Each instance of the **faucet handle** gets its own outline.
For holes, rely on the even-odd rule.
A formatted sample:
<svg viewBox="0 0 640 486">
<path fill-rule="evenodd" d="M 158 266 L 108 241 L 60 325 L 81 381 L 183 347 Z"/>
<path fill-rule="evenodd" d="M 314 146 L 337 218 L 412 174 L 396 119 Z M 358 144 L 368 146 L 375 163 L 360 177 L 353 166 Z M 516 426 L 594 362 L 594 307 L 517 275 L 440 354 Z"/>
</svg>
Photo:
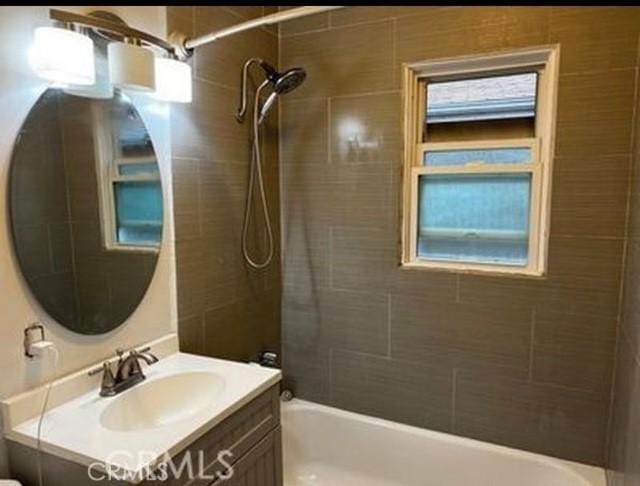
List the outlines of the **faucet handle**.
<svg viewBox="0 0 640 486">
<path fill-rule="evenodd" d="M 107 367 L 108 363 L 106 360 L 104 363 L 99 366 L 95 368 L 90 370 L 87 374 L 90 376 L 93 376 L 99 373 L 104 371 L 106 365 Z"/>
<path fill-rule="evenodd" d="M 118 358 L 118 365 L 121 364 L 124 359 L 125 355 L 127 352 L 128 350 L 129 352 L 131 351 L 124 348 L 116 348 L 116 350 L 115 351 Z"/>
<path fill-rule="evenodd" d="M 103 366 L 104 371 L 102 379 L 100 395 L 104 396 L 110 396 L 115 395 L 115 388 L 116 382 L 109 362 L 105 362 Z"/>
<path fill-rule="evenodd" d="M 91 370 L 88 374 L 91 376 L 95 375 L 102 371 L 102 379 L 100 391 L 100 396 L 111 396 L 115 394 L 115 388 L 116 382 L 109 362 L 105 361 L 102 366 L 102 367 Z"/>
<path fill-rule="evenodd" d="M 151 346 L 148 346 L 139 350 L 134 346 L 135 347 L 126 348 L 122 348 L 120 347 L 115 350 L 117 355 L 121 360 L 124 359 L 124 355 L 127 353 L 132 354 L 136 354 L 147 353 L 151 350 Z"/>
</svg>

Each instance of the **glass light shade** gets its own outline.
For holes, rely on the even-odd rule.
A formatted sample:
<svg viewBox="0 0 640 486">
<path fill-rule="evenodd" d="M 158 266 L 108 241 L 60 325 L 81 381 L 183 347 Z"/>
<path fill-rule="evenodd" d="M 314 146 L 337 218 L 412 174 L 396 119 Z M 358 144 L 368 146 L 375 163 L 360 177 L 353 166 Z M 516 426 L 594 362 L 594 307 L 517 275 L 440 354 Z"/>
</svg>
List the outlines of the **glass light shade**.
<svg viewBox="0 0 640 486">
<path fill-rule="evenodd" d="M 154 96 L 161 100 L 171 102 L 190 103 L 192 100 L 192 75 L 191 66 L 186 63 L 174 59 L 166 58 L 156 58 L 155 63 L 156 91 Z"/>
<path fill-rule="evenodd" d="M 156 86 L 155 75 L 155 58 L 154 54 L 150 49 L 132 44 L 117 42 L 113 42 L 108 45 L 108 56 L 111 81 L 114 86 L 135 91 L 151 92 L 155 90 Z"/>
<path fill-rule="evenodd" d="M 65 84 L 90 85 L 94 84 L 95 80 L 94 50 L 93 41 L 87 36 L 70 30 L 53 27 L 39 27 L 35 29 L 33 41 L 29 55 L 30 66 L 42 78 L 55 83 Z"/>
<path fill-rule="evenodd" d="M 110 79 L 109 68 L 106 45 L 100 46 L 100 42 L 96 42 L 94 51 L 95 63 L 95 84 L 88 86 L 71 85 L 63 91 L 71 95 L 97 99 L 112 99 L 114 92 Z"/>
</svg>

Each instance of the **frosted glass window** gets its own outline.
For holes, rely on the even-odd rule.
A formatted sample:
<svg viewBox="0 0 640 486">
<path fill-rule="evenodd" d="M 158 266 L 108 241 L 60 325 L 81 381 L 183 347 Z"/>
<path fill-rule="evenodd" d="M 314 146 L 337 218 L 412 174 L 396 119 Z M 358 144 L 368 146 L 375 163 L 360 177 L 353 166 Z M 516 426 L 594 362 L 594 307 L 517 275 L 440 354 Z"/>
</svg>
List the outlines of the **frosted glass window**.
<svg viewBox="0 0 640 486">
<path fill-rule="evenodd" d="M 147 174 L 157 176 L 159 172 L 158 166 L 156 161 L 147 163 L 125 164 L 119 164 L 118 169 L 119 175 L 134 175 Z"/>
<path fill-rule="evenodd" d="M 520 148 L 514 147 L 508 148 L 501 148 L 462 150 L 430 151 L 425 152 L 424 157 L 424 165 L 437 166 L 457 166 L 475 162 L 489 164 L 518 164 L 531 162 L 531 149 L 527 147 Z"/>
<path fill-rule="evenodd" d="M 405 153 L 402 176 L 402 200 L 401 266 L 424 270 L 440 269 L 457 272 L 542 276 L 546 274 L 550 203 L 551 163 L 553 156 L 558 80 L 559 46 L 539 46 L 534 48 L 473 56 L 467 53 L 448 59 L 423 60 L 403 67 L 404 128 Z"/>
<path fill-rule="evenodd" d="M 432 260 L 457 261 L 525 266 L 528 259 L 529 225 L 531 182 L 531 173 L 518 174 L 424 175 L 419 176 L 418 251 L 418 257 Z"/>
<path fill-rule="evenodd" d="M 119 243 L 135 246 L 160 247 L 163 215 L 162 194 L 160 181 L 151 181 L 149 182 L 118 182 L 114 184 L 117 225 L 117 237 Z"/>
</svg>

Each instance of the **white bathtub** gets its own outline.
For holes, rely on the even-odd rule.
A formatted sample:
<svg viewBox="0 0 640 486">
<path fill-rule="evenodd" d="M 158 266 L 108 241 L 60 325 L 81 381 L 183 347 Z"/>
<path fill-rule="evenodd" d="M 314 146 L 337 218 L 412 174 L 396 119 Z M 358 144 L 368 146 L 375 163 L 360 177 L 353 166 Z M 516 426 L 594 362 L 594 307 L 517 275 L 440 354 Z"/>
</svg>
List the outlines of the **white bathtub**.
<svg viewBox="0 0 640 486">
<path fill-rule="evenodd" d="M 405 425 L 295 399 L 282 404 L 285 486 L 571 486 L 606 486 L 604 471 L 598 468 L 464 438 Z"/>
</svg>

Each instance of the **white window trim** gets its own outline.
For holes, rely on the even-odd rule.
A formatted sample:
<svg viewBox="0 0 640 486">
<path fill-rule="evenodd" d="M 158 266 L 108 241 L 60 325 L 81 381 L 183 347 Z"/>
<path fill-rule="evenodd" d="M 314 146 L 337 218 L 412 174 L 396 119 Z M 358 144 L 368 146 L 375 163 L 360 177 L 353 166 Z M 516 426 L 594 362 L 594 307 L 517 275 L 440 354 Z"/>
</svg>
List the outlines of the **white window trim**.
<svg viewBox="0 0 640 486">
<path fill-rule="evenodd" d="M 551 202 L 551 176 L 554 151 L 558 76 L 559 44 L 477 56 L 465 56 L 403 65 L 403 96 L 405 147 L 403 182 L 402 244 L 402 267 L 432 269 L 459 272 L 517 275 L 540 277 L 546 274 Z M 502 173 L 507 172 L 532 173 L 530 226 L 529 231 L 529 258 L 526 266 L 519 266 L 484 263 L 445 261 L 419 259 L 417 255 L 418 215 L 418 179 L 421 174 L 484 173 Z M 465 77 L 471 74 L 501 74 L 526 70 L 534 68 L 538 73 L 538 86 L 535 133 L 535 138 L 490 140 L 466 142 L 422 143 L 421 139 L 426 107 L 424 83 L 426 79 L 440 81 Z M 501 148 L 499 147 L 532 147 L 532 159 L 530 164 L 469 164 L 462 166 L 423 166 L 423 158 L 425 150 Z"/>
<path fill-rule="evenodd" d="M 123 164 L 143 164 L 156 161 L 155 157 L 120 158 L 114 152 L 113 130 L 111 124 L 111 119 L 107 115 L 103 107 L 93 102 L 92 107 L 92 121 L 98 192 L 101 232 L 104 248 L 109 251 L 139 252 L 148 253 L 159 253 L 159 247 L 139 245 L 128 245 L 120 243 L 117 236 L 117 218 L 115 196 L 114 191 L 116 182 L 129 181 L 156 181 L 160 179 L 160 175 L 144 174 L 120 175 L 119 166 Z"/>
</svg>

